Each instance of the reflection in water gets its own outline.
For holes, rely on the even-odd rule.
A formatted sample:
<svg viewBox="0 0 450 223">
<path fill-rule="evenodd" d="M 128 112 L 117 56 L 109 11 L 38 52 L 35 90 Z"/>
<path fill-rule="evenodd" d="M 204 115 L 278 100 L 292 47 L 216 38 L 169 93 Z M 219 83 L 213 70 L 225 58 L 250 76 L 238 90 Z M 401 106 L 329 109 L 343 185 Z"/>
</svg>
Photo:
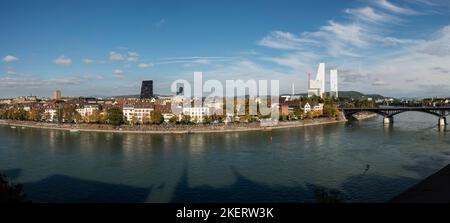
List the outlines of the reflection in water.
<svg viewBox="0 0 450 223">
<path fill-rule="evenodd" d="M 450 155 L 450 140 L 446 134 L 448 130 L 440 131 L 436 124 L 435 117 L 420 113 L 404 113 L 395 116 L 395 123 L 385 126 L 380 117 L 365 121 L 267 131 L 226 133 L 158 135 L 78 132 L 72 133 L 66 131 L 35 129 L 12 129 L 7 126 L 0 126 L 0 170 L 9 171 L 15 181 L 25 183 L 25 191 L 37 201 L 104 201 L 145 202 L 233 201 L 237 202 L 272 201 L 314 202 L 314 188 L 335 189 L 341 191 L 346 202 L 381 202 L 386 201 L 448 163 Z M 98 196 L 85 197 L 91 192 L 96 192 Z"/>
</svg>

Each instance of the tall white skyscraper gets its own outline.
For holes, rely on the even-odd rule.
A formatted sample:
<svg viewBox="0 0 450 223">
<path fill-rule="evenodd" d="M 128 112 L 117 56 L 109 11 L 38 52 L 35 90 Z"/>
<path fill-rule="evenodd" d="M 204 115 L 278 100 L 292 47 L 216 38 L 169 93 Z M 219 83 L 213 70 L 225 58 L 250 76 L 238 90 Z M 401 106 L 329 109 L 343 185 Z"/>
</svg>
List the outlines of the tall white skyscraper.
<svg viewBox="0 0 450 223">
<path fill-rule="evenodd" d="M 338 97 L 338 73 L 337 69 L 334 69 L 330 70 L 330 97 Z"/>
<path fill-rule="evenodd" d="M 316 78 L 313 80 L 309 80 L 308 97 L 310 97 L 314 95 L 319 96 L 323 98 L 325 95 L 325 63 L 320 63 L 318 69 Z"/>
</svg>

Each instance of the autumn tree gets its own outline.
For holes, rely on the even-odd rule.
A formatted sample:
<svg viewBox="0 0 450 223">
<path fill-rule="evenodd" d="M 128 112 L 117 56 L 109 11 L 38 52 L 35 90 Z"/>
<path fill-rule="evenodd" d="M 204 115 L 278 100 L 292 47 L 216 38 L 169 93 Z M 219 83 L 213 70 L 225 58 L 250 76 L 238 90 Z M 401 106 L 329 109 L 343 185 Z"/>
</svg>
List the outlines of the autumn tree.
<svg viewBox="0 0 450 223">
<path fill-rule="evenodd" d="M 339 110 L 336 106 L 332 105 L 324 105 L 323 110 L 323 116 L 328 117 L 337 117 L 339 114 Z"/>
<path fill-rule="evenodd" d="M 151 124 L 158 124 L 158 125 L 164 122 L 164 117 L 163 117 L 161 112 L 159 110 L 155 110 L 151 112 L 150 119 Z"/>
<path fill-rule="evenodd" d="M 145 115 L 144 117 L 143 115 L 142 123 L 145 124 L 150 124 L 151 120 L 151 116 L 149 115 Z"/>
<path fill-rule="evenodd" d="M 77 112 L 75 112 L 73 116 L 73 118 L 74 122 L 78 124 L 79 123 L 83 122 L 83 119 L 81 115 Z"/>
<path fill-rule="evenodd" d="M 169 119 L 169 123 L 173 124 L 177 124 L 179 121 L 178 115 L 177 117 L 176 115 L 174 116 Z"/>
<path fill-rule="evenodd" d="M 34 108 L 35 109 L 31 109 L 28 113 L 28 117 L 27 119 L 31 121 L 38 121 L 42 120 L 43 113 L 42 109 Z"/>
<path fill-rule="evenodd" d="M 75 106 L 70 104 L 65 104 L 62 109 L 64 122 L 69 123 L 73 123 L 74 121 L 74 117 L 75 113 L 77 113 Z"/>
</svg>

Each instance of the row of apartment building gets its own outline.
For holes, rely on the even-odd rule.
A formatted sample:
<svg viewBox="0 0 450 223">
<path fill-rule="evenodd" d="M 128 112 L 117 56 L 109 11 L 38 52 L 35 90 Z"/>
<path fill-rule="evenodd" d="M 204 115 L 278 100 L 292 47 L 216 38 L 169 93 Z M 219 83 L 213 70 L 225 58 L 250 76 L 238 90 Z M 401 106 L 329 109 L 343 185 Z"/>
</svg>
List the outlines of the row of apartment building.
<svg viewBox="0 0 450 223">
<path fill-rule="evenodd" d="M 188 103 L 200 105 L 196 106 L 183 107 L 183 103 L 188 99 L 167 97 L 159 98 L 144 99 L 130 98 L 106 99 L 88 98 L 72 98 L 61 100 L 39 100 L 35 97 L 31 98 L 24 98 L 16 101 L 20 101 L 20 103 L 12 103 L 12 99 L 7 101 L 3 100 L 0 107 L 15 108 L 19 107 L 29 112 L 33 107 L 40 107 L 44 112 L 47 121 L 54 122 L 57 118 L 58 111 L 65 103 L 73 105 L 82 118 L 90 116 L 99 110 L 101 114 L 105 114 L 108 109 L 113 107 L 122 109 L 125 120 L 129 122 L 135 121 L 143 123 L 146 117 L 150 116 L 152 112 L 156 110 L 160 111 L 164 118 L 164 122 L 168 122 L 172 117 L 177 116 L 180 121 L 183 115 L 187 115 L 191 117 L 191 121 L 199 122 L 203 122 L 206 116 L 214 114 L 216 110 L 223 110 L 223 99 L 203 101 L 199 99 L 189 99 Z M 287 115 L 293 112 L 293 109 L 299 106 L 306 113 L 313 111 L 321 111 L 323 108 L 323 104 L 312 104 L 308 103 L 300 104 L 293 104 L 294 101 L 287 101 L 282 103 L 279 107 L 281 115 Z M 226 113 L 225 118 L 225 122 L 239 119 L 239 117 L 234 117 L 233 113 Z M 237 111 L 241 111 L 245 105 L 245 100 L 239 99 Z M 176 116 L 172 110 L 172 103 L 177 106 L 173 106 L 179 111 Z M 260 104 L 261 98 L 253 98 L 255 103 Z"/>
</svg>

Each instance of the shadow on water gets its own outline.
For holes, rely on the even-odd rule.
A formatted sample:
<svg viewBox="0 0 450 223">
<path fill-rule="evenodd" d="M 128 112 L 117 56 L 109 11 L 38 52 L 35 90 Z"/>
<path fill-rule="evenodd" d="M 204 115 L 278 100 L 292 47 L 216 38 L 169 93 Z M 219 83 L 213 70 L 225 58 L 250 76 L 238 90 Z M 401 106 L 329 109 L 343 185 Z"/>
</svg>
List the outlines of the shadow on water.
<svg viewBox="0 0 450 223">
<path fill-rule="evenodd" d="M 355 202 L 372 203 L 387 202 L 386 198 L 393 198 L 407 189 L 411 186 L 417 183 L 417 179 L 406 177 L 387 177 L 378 175 L 370 174 L 361 174 L 347 178 L 342 184 L 343 197 L 344 201 Z M 383 200 L 380 200 L 380 196 L 384 198 Z"/>
<path fill-rule="evenodd" d="M 418 161 L 413 165 L 403 165 L 402 168 L 409 171 L 416 173 L 421 178 L 425 178 L 436 172 L 442 168 L 443 168 L 442 164 L 448 162 L 448 158 L 446 157 L 421 157 L 417 156 L 414 158 Z M 444 153 L 445 152 L 441 153 L 446 156 L 448 156 L 448 154 Z"/>
<path fill-rule="evenodd" d="M 183 202 L 181 203 L 190 202 L 315 202 L 314 194 L 308 189 L 301 186 L 292 187 L 278 186 L 271 186 L 254 182 L 243 176 L 231 167 L 233 173 L 236 179 L 234 183 L 228 186 L 217 188 L 209 186 L 190 187 L 188 182 L 187 169 L 184 170 L 179 183 L 174 192 L 171 202 Z"/>
<path fill-rule="evenodd" d="M 27 183 L 24 184 L 25 193 L 31 198 L 33 202 L 90 202 L 97 203 L 110 202 L 133 203 L 137 203 L 144 202 L 152 189 L 153 188 L 142 188 L 116 184 L 111 184 L 86 180 L 79 179 L 61 175 L 53 175 L 37 182 Z"/>
<path fill-rule="evenodd" d="M 379 197 L 390 198 L 394 197 L 416 183 L 416 179 L 405 177 L 399 177 L 393 178 L 369 174 L 356 175 L 348 178 L 343 182 L 340 189 L 332 189 L 319 186 L 307 182 L 304 186 L 272 186 L 252 181 L 240 174 L 232 167 L 233 173 L 237 180 L 231 185 L 224 187 L 216 188 L 209 186 L 190 187 L 188 183 L 187 171 L 185 170 L 179 183 L 175 190 L 171 202 L 179 202 L 183 203 L 190 202 L 304 202 L 308 203 L 323 202 L 317 196 L 317 192 L 321 193 L 323 192 L 337 195 L 338 202 L 387 202 L 387 200 L 380 200 Z"/>
<path fill-rule="evenodd" d="M 318 193 L 332 196 L 336 195 L 337 202 L 386 202 L 385 198 L 393 198 L 411 186 L 417 183 L 417 179 L 405 177 L 397 177 L 393 178 L 371 174 L 361 174 L 350 177 L 343 181 L 339 189 L 327 188 L 306 182 L 304 187 L 300 185 L 290 186 L 273 186 L 253 181 L 242 175 L 232 167 L 230 167 L 236 180 L 233 184 L 218 188 L 205 185 L 196 187 L 189 187 L 187 167 L 185 168 L 178 184 L 173 193 L 172 198 L 169 202 L 181 203 L 216 202 L 302 202 L 310 203 L 319 202 L 327 202 L 318 197 Z M 84 180 L 62 175 L 52 175 L 42 180 L 24 184 L 24 191 L 33 202 L 86 202 L 101 203 L 105 202 L 138 203 L 145 202 L 150 193 L 154 187 L 146 188 Z M 19 168 L 2 171 L 12 179 L 17 178 L 21 172 Z M 164 183 L 157 187 L 165 187 Z"/>
<path fill-rule="evenodd" d="M 14 169 L 0 170 L 0 174 L 1 173 L 7 176 L 10 180 L 14 180 L 20 176 L 22 172 L 22 169 L 16 168 Z"/>
</svg>

